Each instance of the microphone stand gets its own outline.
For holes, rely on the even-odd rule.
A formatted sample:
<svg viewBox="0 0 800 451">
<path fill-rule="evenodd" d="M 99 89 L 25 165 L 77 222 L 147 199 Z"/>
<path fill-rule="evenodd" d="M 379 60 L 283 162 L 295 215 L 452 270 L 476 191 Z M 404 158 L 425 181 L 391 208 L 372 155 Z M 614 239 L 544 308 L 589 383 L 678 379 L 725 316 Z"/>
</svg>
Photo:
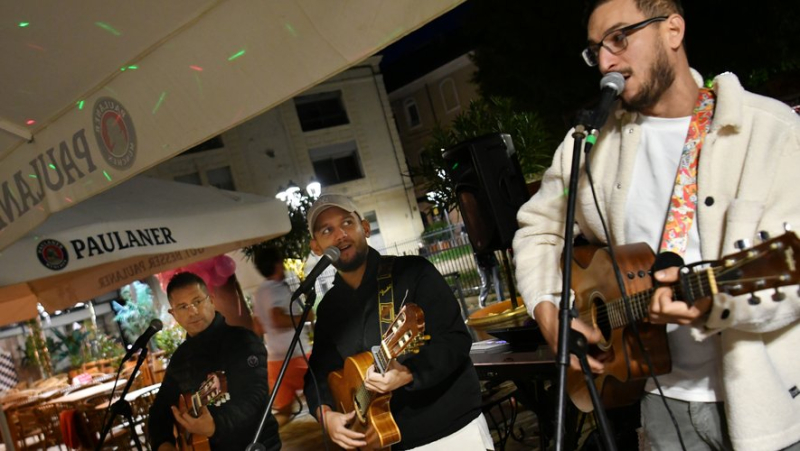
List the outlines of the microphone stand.
<svg viewBox="0 0 800 451">
<path fill-rule="evenodd" d="M 293 354 L 295 348 L 298 342 L 304 326 L 316 298 L 315 288 L 312 284 L 309 291 L 306 295 L 304 306 L 300 319 L 297 325 L 288 351 L 285 357 L 277 379 L 271 393 L 268 403 L 252 443 L 246 447 L 246 451 L 266 451 L 264 445 L 258 442 L 259 437 L 263 431 L 267 419 L 271 412 L 271 409 Z M 291 297 L 295 300 L 300 294 L 299 293 Z"/>
<path fill-rule="evenodd" d="M 564 451 L 564 442 L 567 400 L 566 385 L 568 368 L 570 364 L 570 351 L 578 357 L 594 407 L 595 416 L 597 417 L 600 431 L 606 451 L 616 451 L 616 447 L 605 412 L 594 384 L 587 357 L 587 342 L 584 336 L 570 327 L 572 319 L 577 316 L 570 307 L 570 300 L 572 273 L 572 262 L 574 251 L 574 226 L 581 153 L 581 145 L 585 139 L 587 143 L 587 153 L 597 138 L 594 133 L 587 138 L 586 125 L 578 124 L 572 135 L 574 142 L 568 195 L 563 257 L 563 276 L 559 315 L 558 343 L 556 361 L 558 371 L 557 380 L 555 451 Z M 579 122 L 584 122 L 585 114 Z"/>
<path fill-rule="evenodd" d="M 103 428 L 97 445 L 94 451 L 98 451 L 102 449 L 105 439 L 110 430 L 117 415 L 122 415 L 128 422 L 136 446 L 138 451 L 142 451 L 142 447 L 135 429 L 132 412 L 130 404 L 125 398 L 129 391 L 140 367 L 146 358 L 148 350 L 145 345 L 140 353 L 136 364 L 118 400 L 112 404 L 107 408 L 106 416 L 108 419 Z M 120 362 L 120 372 L 124 362 Z M 113 400 L 113 392 L 111 397 Z M 110 411 L 111 415 L 107 415 Z"/>
</svg>

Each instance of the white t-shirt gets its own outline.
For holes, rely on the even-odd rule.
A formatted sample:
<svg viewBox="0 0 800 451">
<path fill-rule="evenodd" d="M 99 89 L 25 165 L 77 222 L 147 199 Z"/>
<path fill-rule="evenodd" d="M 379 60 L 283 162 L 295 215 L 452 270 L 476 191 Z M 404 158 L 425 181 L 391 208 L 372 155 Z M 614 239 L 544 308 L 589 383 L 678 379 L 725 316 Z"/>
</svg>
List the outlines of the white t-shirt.
<svg viewBox="0 0 800 451">
<path fill-rule="evenodd" d="M 663 118 L 640 116 L 641 136 L 626 206 L 625 234 L 627 243 L 647 242 L 656 253 L 659 247 L 680 159 L 691 117 L 675 118 Z M 667 329 L 672 362 L 672 373 L 657 377 L 666 396 L 672 398 L 694 402 L 712 402 L 723 398 L 719 376 L 718 357 L 720 347 L 719 336 L 714 336 L 700 343 L 690 336 L 690 327 L 668 324 Z M 695 216 L 690 232 L 684 260 L 687 265 L 701 260 L 697 216 Z M 651 378 L 646 385 L 646 391 L 658 392 Z"/>
<path fill-rule="evenodd" d="M 272 320 L 271 310 L 276 307 L 280 308 L 286 315 L 290 314 L 290 306 L 291 292 L 287 284 L 283 281 L 279 282 L 271 280 L 265 280 L 258 289 L 253 304 L 253 309 L 259 320 L 266 335 L 266 343 L 269 361 L 283 360 L 289 348 L 294 332 L 293 328 L 276 327 Z M 300 340 L 292 355 L 293 358 L 302 356 L 301 352 L 310 353 L 311 349 L 308 336 L 308 326 L 306 325 L 300 336 Z M 303 309 L 300 303 L 296 302 L 292 305 L 292 313 L 298 322 Z M 302 345 L 302 352 L 299 346 Z"/>
</svg>

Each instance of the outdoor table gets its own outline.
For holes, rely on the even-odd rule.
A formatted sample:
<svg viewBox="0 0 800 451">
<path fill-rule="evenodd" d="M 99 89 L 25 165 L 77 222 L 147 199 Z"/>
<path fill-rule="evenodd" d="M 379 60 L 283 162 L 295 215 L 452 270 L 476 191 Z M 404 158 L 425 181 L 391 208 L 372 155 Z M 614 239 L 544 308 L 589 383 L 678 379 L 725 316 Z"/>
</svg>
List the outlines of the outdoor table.
<svg viewBox="0 0 800 451">
<path fill-rule="evenodd" d="M 75 404 L 89 397 L 111 391 L 114 387 L 115 381 L 110 381 L 89 388 L 77 391 L 74 391 L 58 398 L 47 401 L 51 403 L 64 403 Z M 128 380 L 126 379 L 121 379 L 115 383 L 120 390 Z"/>
<path fill-rule="evenodd" d="M 135 390 L 128 393 L 125 397 L 126 401 L 133 402 L 141 396 L 145 394 L 149 393 L 154 390 L 158 390 L 162 383 L 157 383 L 152 385 Z M 109 402 L 107 401 L 102 403 L 95 406 L 95 409 L 105 409 L 109 407 Z M 115 396 L 112 402 L 116 402 L 119 398 Z"/>
</svg>

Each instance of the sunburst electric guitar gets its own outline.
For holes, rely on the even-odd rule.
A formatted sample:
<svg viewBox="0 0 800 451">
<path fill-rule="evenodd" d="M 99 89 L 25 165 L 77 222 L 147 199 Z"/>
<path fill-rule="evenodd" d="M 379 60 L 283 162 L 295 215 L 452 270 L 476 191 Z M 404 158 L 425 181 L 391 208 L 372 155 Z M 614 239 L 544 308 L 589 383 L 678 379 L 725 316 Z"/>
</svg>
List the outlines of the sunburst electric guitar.
<svg viewBox="0 0 800 451">
<path fill-rule="evenodd" d="M 342 413 L 348 413 L 355 410 L 356 414 L 350 429 L 366 433 L 367 447 L 361 449 L 384 449 L 401 440 L 401 434 L 390 410 L 391 393 L 379 394 L 368 390 L 364 384 L 368 367 L 374 363 L 376 371 L 383 373 L 387 370 L 391 361 L 405 352 L 418 352 L 418 348 L 430 337 L 424 335 L 425 321 L 423 311 L 415 304 L 409 303 L 402 308 L 385 334 L 379 346 L 374 346 L 371 351 L 358 354 L 347 358 L 342 369 L 329 373 L 328 383 L 336 404 L 336 410 Z"/>
<path fill-rule="evenodd" d="M 581 320 L 600 330 L 604 340 L 590 348 L 590 356 L 606 352 L 604 373 L 595 376 L 595 385 L 606 408 L 631 404 L 640 398 L 650 372 L 631 329 L 631 322 L 616 282 L 608 249 L 586 246 L 576 248 L 572 266 L 573 273 L 572 288 L 575 294 L 575 304 Z M 721 293 L 740 295 L 766 289 L 776 288 L 775 294 L 763 302 L 779 302 L 784 295 L 777 288 L 798 283 L 799 277 L 795 255 L 800 251 L 800 242 L 794 233 L 788 232 L 781 236 L 713 262 L 706 262 L 697 269 L 683 268 L 678 282 L 671 286 L 674 298 L 690 305 L 699 300 Z M 650 273 L 655 257 L 648 244 L 638 243 L 614 248 L 628 295 L 633 319 L 637 324 L 645 348 L 650 356 L 655 375 L 671 372 L 671 363 L 665 326 L 650 324 L 648 320 L 648 309 L 654 290 Z M 593 405 L 582 374 L 570 368 L 567 375 L 567 391 L 574 404 L 584 412 L 593 411 Z M 750 303 L 762 302 L 758 297 L 750 297 Z"/>
<path fill-rule="evenodd" d="M 203 407 L 213 405 L 218 406 L 229 400 L 226 377 L 223 371 L 210 373 L 197 392 L 193 393 L 184 394 L 179 397 L 178 408 L 182 414 L 187 412 L 195 418 L 199 416 Z M 205 451 L 211 449 L 207 437 L 189 433 L 185 430 L 177 423 L 175 423 L 177 434 L 177 446 L 180 451 Z"/>
</svg>

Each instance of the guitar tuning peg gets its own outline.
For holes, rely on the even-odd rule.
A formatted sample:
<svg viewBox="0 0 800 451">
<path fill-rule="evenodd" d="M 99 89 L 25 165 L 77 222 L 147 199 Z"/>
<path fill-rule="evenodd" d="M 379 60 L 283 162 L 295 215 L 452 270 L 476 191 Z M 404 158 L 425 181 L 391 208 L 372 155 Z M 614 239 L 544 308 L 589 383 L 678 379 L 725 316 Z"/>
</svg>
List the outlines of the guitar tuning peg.
<svg viewBox="0 0 800 451">
<path fill-rule="evenodd" d="M 790 232 L 792 231 L 792 227 L 790 223 L 789 222 L 785 222 L 783 223 L 784 231 L 786 232 Z"/>
<path fill-rule="evenodd" d="M 765 242 L 769 240 L 770 238 L 769 232 L 761 230 L 763 231 L 759 231 L 757 235 L 758 239 L 762 242 Z"/>
<path fill-rule="evenodd" d="M 775 292 L 772 296 L 773 301 L 778 302 L 783 301 L 786 297 L 787 296 L 783 293 L 777 288 L 776 287 Z"/>
<path fill-rule="evenodd" d="M 413 354 L 418 354 L 420 351 L 420 349 L 415 347 L 416 348 L 411 349 L 411 351 L 409 351 Z"/>
<path fill-rule="evenodd" d="M 749 240 L 745 239 L 741 239 L 736 241 L 735 241 L 734 245 L 739 251 L 744 250 L 750 247 L 750 243 Z"/>
<path fill-rule="evenodd" d="M 751 294 L 751 296 L 748 300 L 748 303 L 751 305 L 756 305 L 760 304 L 761 300 L 759 297 L 754 294 Z"/>
<path fill-rule="evenodd" d="M 424 341 L 429 341 L 431 338 L 431 336 L 430 335 L 426 335 L 422 336 L 422 338 Z"/>
</svg>

